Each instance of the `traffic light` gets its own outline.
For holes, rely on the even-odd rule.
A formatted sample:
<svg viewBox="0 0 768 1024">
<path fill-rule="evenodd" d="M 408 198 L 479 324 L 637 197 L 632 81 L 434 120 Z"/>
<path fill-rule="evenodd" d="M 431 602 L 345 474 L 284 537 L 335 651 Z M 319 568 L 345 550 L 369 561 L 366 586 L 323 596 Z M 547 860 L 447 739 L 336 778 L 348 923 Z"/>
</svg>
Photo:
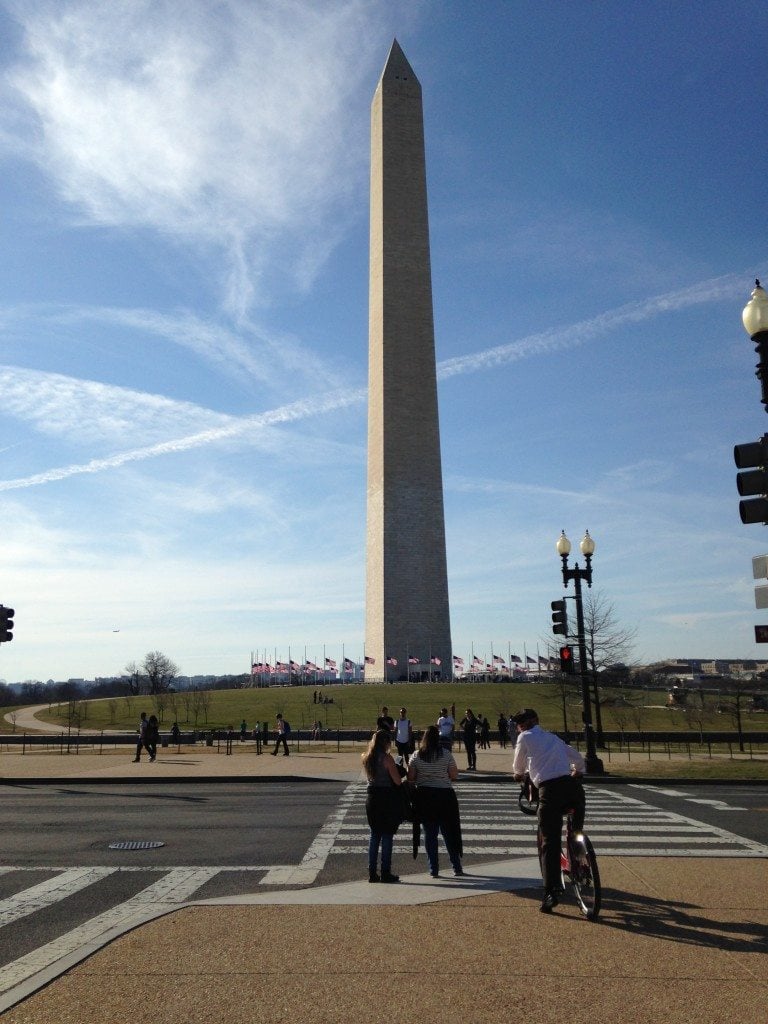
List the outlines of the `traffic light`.
<svg viewBox="0 0 768 1024">
<path fill-rule="evenodd" d="M 552 630 L 554 634 L 568 635 L 568 627 L 566 605 L 565 599 L 551 602 L 552 614 Z"/>
<path fill-rule="evenodd" d="M 573 651 L 572 646 L 562 646 L 559 651 L 560 657 L 560 665 L 561 671 L 567 674 L 575 674 L 575 669 Z"/>
<path fill-rule="evenodd" d="M 761 523 L 768 523 L 768 434 L 764 434 L 759 441 L 734 446 L 734 460 L 738 469 L 747 471 L 737 473 L 737 488 L 740 495 L 744 496 L 759 495 L 759 497 L 751 497 L 739 503 L 740 518 L 744 524 Z"/>
<path fill-rule="evenodd" d="M 0 643 L 5 642 L 10 642 L 13 638 L 12 632 L 14 625 L 13 619 L 14 615 L 14 609 L 5 607 L 0 605 Z"/>
</svg>

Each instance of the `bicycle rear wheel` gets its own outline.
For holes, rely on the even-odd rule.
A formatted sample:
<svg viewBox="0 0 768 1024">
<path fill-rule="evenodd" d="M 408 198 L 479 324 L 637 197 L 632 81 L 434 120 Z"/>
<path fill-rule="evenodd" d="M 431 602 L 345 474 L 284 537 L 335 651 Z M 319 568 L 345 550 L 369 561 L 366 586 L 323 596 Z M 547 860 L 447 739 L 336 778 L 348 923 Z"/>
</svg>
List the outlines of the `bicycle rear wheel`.
<svg viewBox="0 0 768 1024">
<path fill-rule="evenodd" d="M 570 848 L 571 869 L 570 874 L 570 880 L 579 907 L 584 916 L 591 920 L 596 919 L 599 913 L 601 904 L 601 886 L 596 857 L 591 842 L 587 836 L 583 835 L 578 837 L 571 837 Z"/>
</svg>

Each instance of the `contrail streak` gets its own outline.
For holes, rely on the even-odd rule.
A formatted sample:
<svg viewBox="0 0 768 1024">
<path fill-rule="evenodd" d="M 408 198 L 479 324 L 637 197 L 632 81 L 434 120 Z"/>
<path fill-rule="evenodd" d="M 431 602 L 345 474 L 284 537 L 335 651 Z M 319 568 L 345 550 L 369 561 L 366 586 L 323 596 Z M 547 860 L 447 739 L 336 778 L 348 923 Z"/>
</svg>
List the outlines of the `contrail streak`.
<svg viewBox="0 0 768 1024">
<path fill-rule="evenodd" d="M 527 358 L 573 347 L 627 324 L 644 322 L 656 316 L 694 306 L 737 297 L 744 289 L 744 274 L 731 274 L 700 282 L 687 288 L 621 306 L 584 321 L 528 336 L 515 342 L 439 362 L 437 368 L 438 378 L 444 380 Z M 307 398 L 263 413 L 245 417 L 232 424 L 79 464 L 60 467 L 26 477 L 0 481 L 0 491 L 19 489 L 65 479 L 79 474 L 96 473 L 129 463 L 206 446 L 221 440 L 246 436 L 265 427 L 289 423 L 363 403 L 367 397 L 367 388 L 335 390 L 320 397 Z"/>
</svg>

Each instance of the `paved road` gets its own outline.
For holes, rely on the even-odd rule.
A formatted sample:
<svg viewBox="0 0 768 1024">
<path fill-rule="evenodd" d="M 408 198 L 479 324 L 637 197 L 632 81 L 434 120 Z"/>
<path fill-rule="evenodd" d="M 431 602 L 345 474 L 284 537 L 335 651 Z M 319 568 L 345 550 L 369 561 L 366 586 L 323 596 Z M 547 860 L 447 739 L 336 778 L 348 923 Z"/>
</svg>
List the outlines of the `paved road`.
<svg viewBox="0 0 768 1024">
<path fill-rule="evenodd" d="M 296 780 L 253 784 L 147 785 L 11 787 L 0 791 L 0 811 L 15 827 L 5 831 L 0 859 L 0 995 L 26 977 L 81 946 L 100 943 L 104 935 L 131 922 L 151 917 L 156 906 L 329 884 L 359 879 L 365 872 L 368 832 L 364 810 L 365 788 L 361 783 Z M 768 787 L 698 787 L 694 789 L 589 785 L 588 790 L 588 828 L 599 857 L 768 857 Z M 514 859 L 535 867 L 535 822 L 516 809 L 517 788 L 510 781 L 461 781 L 458 785 L 467 865 Z M 424 856 L 412 859 L 409 829 L 403 829 L 396 842 L 395 869 L 406 874 L 424 872 Z M 157 842 L 165 845 L 147 849 L 110 849 L 111 842 Z"/>
</svg>

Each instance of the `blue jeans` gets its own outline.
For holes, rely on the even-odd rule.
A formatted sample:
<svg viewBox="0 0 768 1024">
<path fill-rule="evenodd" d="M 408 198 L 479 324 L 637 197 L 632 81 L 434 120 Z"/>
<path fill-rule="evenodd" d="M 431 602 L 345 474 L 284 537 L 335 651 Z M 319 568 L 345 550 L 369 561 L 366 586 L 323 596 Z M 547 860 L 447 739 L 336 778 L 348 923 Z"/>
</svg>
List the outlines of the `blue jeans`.
<svg viewBox="0 0 768 1024">
<path fill-rule="evenodd" d="M 394 836 L 392 834 L 375 832 L 372 830 L 370 835 L 368 861 L 370 874 L 376 874 L 379 849 L 381 846 L 381 870 L 382 874 L 391 874 L 392 857 Z"/>
<path fill-rule="evenodd" d="M 438 861 L 438 833 L 442 834 L 454 870 L 461 870 L 461 861 L 458 855 L 448 847 L 443 826 L 435 822 L 423 821 L 422 825 L 424 832 L 424 836 L 425 848 L 429 864 L 430 871 L 433 875 L 438 873 L 439 868 Z"/>
</svg>

